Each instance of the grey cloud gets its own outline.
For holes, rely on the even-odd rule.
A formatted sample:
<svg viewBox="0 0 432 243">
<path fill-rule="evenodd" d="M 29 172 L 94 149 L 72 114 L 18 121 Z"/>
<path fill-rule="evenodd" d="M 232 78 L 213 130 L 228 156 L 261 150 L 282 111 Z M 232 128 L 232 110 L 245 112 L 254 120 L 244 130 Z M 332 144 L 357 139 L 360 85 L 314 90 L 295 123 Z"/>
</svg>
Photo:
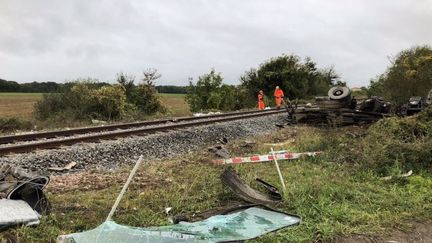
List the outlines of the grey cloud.
<svg viewBox="0 0 432 243">
<path fill-rule="evenodd" d="M 113 80 L 117 72 L 122 71 L 140 76 L 141 70 L 147 67 L 157 67 L 163 75 L 162 82 L 166 84 L 186 84 L 188 77 L 196 77 L 213 67 L 224 75 L 226 82 L 238 84 L 238 77 L 251 67 L 256 67 L 265 60 L 276 55 L 293 53 L 303 57 L 309 56 L 322 67 L 333 66 L 352 86 L 367 85 L 369 80 L 384 71 L 388 64 L 387 56 L 395 54 L 401 50 L 417 44 L 430 44 L 432 39 L 429 25 L 432 21 L 432 2 L 424 0 L 414 1 L 403 0 L 367 1 L 357 0 L 349 1 L 337 0 L 329 1 L 309 0 L 303 1 L 263 0 L 255 1 L 239 0 L 235 1 L 223 0 L 216 1 L 202 0 L 95 1 L 87 0 L 63 1 L 59 0 L 31 1 L 12 1 L 0 0 L 0 77 L 18 81 L 49 80 L 61 81 L 90 76 L 104 80 Z"/>
</svg>

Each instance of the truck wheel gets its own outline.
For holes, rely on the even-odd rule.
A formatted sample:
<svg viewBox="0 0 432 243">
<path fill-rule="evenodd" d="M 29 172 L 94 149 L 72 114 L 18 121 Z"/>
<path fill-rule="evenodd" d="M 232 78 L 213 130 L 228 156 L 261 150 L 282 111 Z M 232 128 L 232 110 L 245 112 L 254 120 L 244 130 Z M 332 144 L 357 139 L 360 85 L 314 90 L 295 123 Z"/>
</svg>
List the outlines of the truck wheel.
<svg viewBox="0 0 432 243">
<path fill-rule="evenodd" d="M 332 87 L 328 92 L 328 96 L 329 96 L 331 100 L 339 100 L 344 99 L 350 96 L 351 94 L 351 92 L 349 88 L 348 87 L 338 86 L 334 86 L 336 87 Z"/>
</svg>

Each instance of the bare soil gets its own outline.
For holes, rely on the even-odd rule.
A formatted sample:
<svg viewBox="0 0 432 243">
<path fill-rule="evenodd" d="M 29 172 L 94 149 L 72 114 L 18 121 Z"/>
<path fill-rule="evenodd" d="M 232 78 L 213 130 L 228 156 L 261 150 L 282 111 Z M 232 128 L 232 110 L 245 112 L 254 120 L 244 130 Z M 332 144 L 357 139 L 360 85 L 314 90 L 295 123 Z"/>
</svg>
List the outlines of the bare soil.
<svg viewBox="0 0 432 243">
<path fill-rule="evenodd" d="M 355 235 L 347 237 L 338 237 L 335 242 L 338 243 L 373 243 L 377 242 L 400 243 L 409 243 L 420 242 L 424 243 L 428 242 L 432 242 L 432 222 L 423 222 L 425 223 L 417 222 L 412 222 L 410 227 L 407 229 L 396 229 L 392 231 L 387 234 L 380 236 L 359 235 Z"/>
</svg>

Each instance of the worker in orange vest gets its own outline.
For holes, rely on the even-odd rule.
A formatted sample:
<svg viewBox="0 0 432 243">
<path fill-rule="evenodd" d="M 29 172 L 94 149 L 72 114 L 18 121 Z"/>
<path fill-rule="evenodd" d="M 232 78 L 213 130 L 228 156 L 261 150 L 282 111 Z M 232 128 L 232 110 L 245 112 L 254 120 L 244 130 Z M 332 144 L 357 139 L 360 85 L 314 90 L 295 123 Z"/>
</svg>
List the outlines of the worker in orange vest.
<svg viewBox="0 0 432 243">
<path fill-rule="evenodd" d="M 263 101 L 264 97 L 264 94 L 262 90 L 260 90 L 258 94 L 258 108 L 259 110 L 263 110 L 265 108 L 264 99 Z"/>
<path fill-rule="evenodd" d="M 274 93 L 276 104 L 276 108 L 279 109 L 280 109 L 280 106 L 282 101 L 284 97 L 284 95 L 283 90 L 278 87 L 280 86 L 276 86 Z"/>
</svg>

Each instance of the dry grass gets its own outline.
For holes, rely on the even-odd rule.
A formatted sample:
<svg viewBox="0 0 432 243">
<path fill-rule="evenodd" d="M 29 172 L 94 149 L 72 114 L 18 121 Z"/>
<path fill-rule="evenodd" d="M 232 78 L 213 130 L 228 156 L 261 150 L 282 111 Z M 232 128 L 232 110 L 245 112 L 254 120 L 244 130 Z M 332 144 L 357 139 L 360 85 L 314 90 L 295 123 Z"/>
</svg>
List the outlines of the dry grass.
<svg viewBox="0 0 432 243">
<path fill-rule="evenodd" d="M 34 110 L 34 104 L 43 97 L 41 93 L 0 93 L 0 118 L 10 118 L 14 117 L 25 118 L 31 118 Z M 184 99 L 185 95 L 183 94 L 160 94 L 161 100 L 163 105 L 167 107 L 169 112 L 171 116 L 184 116 L 191 115 L 188 105 Z"/>
<path fill-rule="evenodd" d="M 41 93 L 0 93 L 0 118 L 10 118 L 14 117 L 25 118 L 30 118 L 34 110 L 34 104 L 43 97 Z"/>
<path fill-rule="evenodd" d="M 188 116 L 192 114 L 189 109 L 189 106 L 185 100 L 185 94 L 159 94 L 161 98 L 162 105 L 164 105 L 168 110 L 171 116 Z"/>
</svg>

